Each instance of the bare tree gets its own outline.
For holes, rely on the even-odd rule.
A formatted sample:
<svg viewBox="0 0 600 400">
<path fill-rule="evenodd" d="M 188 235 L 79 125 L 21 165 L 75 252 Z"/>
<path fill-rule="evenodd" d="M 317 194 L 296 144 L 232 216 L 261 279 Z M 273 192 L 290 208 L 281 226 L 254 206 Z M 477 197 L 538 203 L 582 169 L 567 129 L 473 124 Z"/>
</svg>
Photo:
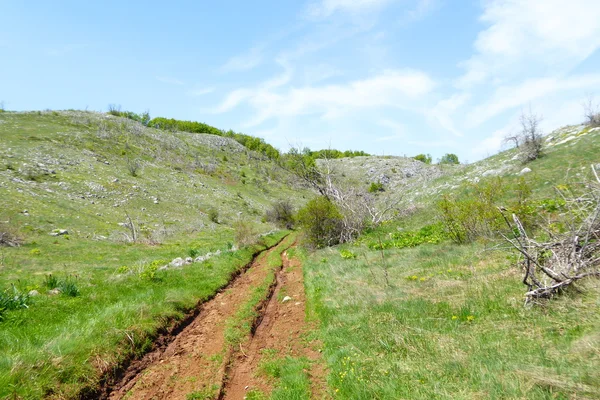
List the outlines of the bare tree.
<svg viewBox="0 0 600 400">
<path fill-rule="evenodd" d="M 549 298 L 560 292 L 573 283 L 581 279 L 593 276 L 600 277 L 600 180 L 594 166 L 591 167 L 597 181 L 586 186 L 583 195 L 566 194 L 559 192 L 565 201 L 567 209 L 566 231 L 557 233 L 551 229 L 545 229 L 547 235 L 550 239 L 544 242 L 540 242 L 528 235 L 518 217 L 514 214 L 508 218 L 504 209 L 500 210 L 507 224 L 515 234 L 512 238 L 502 234 L 505 240 L 521 254 L 521 262 L 524 272 L 523 282 L 528 288 L 526 295 L 526 303 L 542 298 Z"/>
<path fill-rule="evenodd" d="M 515 133 L 508 133 L 503 139 L 503 143 L 506 144 L 514 144 L 514 147 L 518 149 L 520 144 L 520 135 Z"/>
<path fill-rule="evenodd" d="M 585 119 L 585 123 L 590 126 L 595 127 L 600 126 L 600 104 L 596 102 L 593 96 L 589 95 L 583 104 L 584 110 Z"/>
<path fill-rule="evenodd" d="M 526 163 L 534 160 L 538 158 L 542 155 L 543 147 L 543 138 L 540 124 L 542 120 L 541 116 L 534 114 L 530 108 L 528 112 L 522 112 L 520 118 L 521 130 L 520 135 L 520 158 L 523 163 Z"/>
<path fill-rule="evenodd" d="M 376 226 L 390 218 L 397 207 L 401 197 L 381 196 L 368 192 L 365 188 L 347 184 L 338 178 L 338 174 L 336 174 L 331 160 L 327 158 L 323 159 L 321 169 L 309 155 L 307 149 L 301 151 L 297 148 L 292 148 L 288 154 L 285 168 L 296 175 L 321 195 L 336 205 L 342 214 L 339 242 L 345 242 L 355 239 L 368 226 Z"/>
</svg>

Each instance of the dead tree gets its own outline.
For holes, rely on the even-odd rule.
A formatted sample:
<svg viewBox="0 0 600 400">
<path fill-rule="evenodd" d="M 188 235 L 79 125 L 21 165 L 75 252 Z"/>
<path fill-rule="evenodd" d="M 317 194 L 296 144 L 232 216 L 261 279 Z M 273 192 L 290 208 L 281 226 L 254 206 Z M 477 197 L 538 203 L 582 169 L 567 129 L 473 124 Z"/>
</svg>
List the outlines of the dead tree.
<svg viewBox="0 0 600 400">
<path fill-rule="evenodd" d="M 574 282 L 590 276 L 600 277 L 600 179 L 593 165 L 592 168 L 596 181 L 586 186 L 585 194 L 578 196 L 567 196 L 561 192 L 567 208 L 566 232 L 558 233 L 545 229 L 550 240 L 543 242 L 538 241 L 528 235 L 516 214 L 509 217 L 503 209 L 500 210 L 510 230 L 514 232 L 513 238 L 501 233 L 507 242 L 519 252 L 524 273 L 523 282 L 528 288 L 526 295 L 526 303 L 544 298 L 549 298 L 559 293 Z"/>
</svg>

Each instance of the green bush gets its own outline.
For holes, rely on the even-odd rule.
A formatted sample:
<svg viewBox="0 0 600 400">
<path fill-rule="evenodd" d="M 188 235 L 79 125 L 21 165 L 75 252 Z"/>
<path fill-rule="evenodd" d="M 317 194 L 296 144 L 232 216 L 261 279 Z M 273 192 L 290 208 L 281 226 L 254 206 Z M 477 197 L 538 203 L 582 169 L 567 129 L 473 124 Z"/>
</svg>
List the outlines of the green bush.
<svg viewBox="0 0 600 400">
<path fill-rule="evenodd" d="M 531 189 L 523 177 L 513 185 L 507 185 L 501 177 L 470 185 L 462 195 L 444 195 L 437 205 L 438 213 L 448 235 L 452 240 L 458 243 L 468 243 L 480 238 L 494 238 L 498 232 L 505 231 L 508 227 L 497 207 L 504 207 L 509 214 L 517 214 L 525 227 L 529 229 L 535 227 L 539 219 L 538 208 L 530 199 Z M 509 192 L 511 201 L 501 204 L 501 196 Z"/>
<path fill-rule="evenodd" d="M 429 154 L 420 154 L 412 158 L 416 159 L 414 160 L 420 161 L 426 164 L 431 164 L 432 162 L 432 156 Z"/>
<path fill-rule="evenodd" d="M 217 209 L 213 208 L 212 208 L 208 210 L 208 214 L 209 220 L 217 224 L 219 223 L 219 213 Z"/>
<path fill-rule="evenodd" d="M 28 308 L 27 304 L 29 299 L 28 295 L 21 292 L 12 284 L 11 288 L 7 289 L 0 293 L 0 321 L 2 321 L 4 315 L 7 311 L 12 310 L 23 308 Z"/>
<path fill-rule="evenodd" d="M 400 248 L 414 247 L 426 243 L 437 244 L 449 238 L 445 231 L 444 226 L 440 223 L 427 225 L 416 231 L 403 231 L 395 232 L 390 235 L 390 239 L 383 241 L 377 240 L 368 244 L 369 248 L 377 250 L 392 248 Z"/>
<path fill-rule="evenodd" d="M 442 157 L 439 163 L 442 164 L 460 164 L 459 160 L 457 155 L 452 153 L 448 153 L 443 156 Z"/>
<path fill-rule="evenodd" d="M 372 182 L 368 190 L 371 193 L 383 192 L 385 189 L 384 190 L 384 185 L 380 182 Z"/>
<path fill-rule="evenodd" d="M 323 247 L 337 244 L 340 240 L 340 236 L 342 228 L 342 216 L 337 207 L 330 200 L 323 196 L 320 196 L 306 203 L 306 206 L 299 210 L 297 217 L 299 224 L 303 227 L 309 244 L 315 247 Z"/>
</svg>

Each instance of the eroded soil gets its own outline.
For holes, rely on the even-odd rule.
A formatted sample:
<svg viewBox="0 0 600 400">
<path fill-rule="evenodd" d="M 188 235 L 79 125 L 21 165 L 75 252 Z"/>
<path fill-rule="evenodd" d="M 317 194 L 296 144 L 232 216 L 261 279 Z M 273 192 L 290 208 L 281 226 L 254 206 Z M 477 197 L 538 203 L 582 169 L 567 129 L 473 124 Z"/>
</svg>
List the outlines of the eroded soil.
<svg viewBox="0 0 600 400">
<path fill-rule="evenodd" d="M 225 340 L 226 323 L 249 298 L 253 288 L 262 283 L 270 271 L 266 259 L 271 252 L 281 251 L 281 246 L 290 246 L 285 240 L 277 246 L 259 255 L 248 269 L 231 283 L 229 287 L 201 306 L 197 317 L 166 345 L 148 354 L 131 365 L 120 382 L 110 389 L 109 399 L 186 399 L 192 395 L 196 398 L 244 399 L 249 390 L 260 390 L 267 395 L 272 389 L 273 381 L 259 373 L 259 366 L 267 348 L 281 357 L 290 356 L 311 359 L 312 398 L 320 398 L 325 393 L 324 373 L 318 350 L 319 343 L 307 339 L 311 328 L 305 321 L 305 299 L 301 264 L 296 260 L 290 260 L 285 251 L 282 256 L 284 266 L 276 274 L 276 284 L 260 308 L 253 335 L 238 348 L 230 348 Z"/>
</svg>

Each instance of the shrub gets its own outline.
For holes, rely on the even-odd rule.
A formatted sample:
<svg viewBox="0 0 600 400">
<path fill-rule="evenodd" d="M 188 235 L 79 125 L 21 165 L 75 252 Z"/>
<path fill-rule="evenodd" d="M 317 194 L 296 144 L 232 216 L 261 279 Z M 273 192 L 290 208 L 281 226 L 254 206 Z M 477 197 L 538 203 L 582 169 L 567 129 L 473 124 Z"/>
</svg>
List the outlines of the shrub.
<svg viewBox="0 0 600 400">
<path fill-rule="evenodd" d="M 345 249 L 341 250 L 340 251 L 340 256 L 344 259 L 355 259 L 356 257 L 356 255 L 350 251 Z"/>
<path fill-rule="evenodd" d="M 340 238 L 343 218 L 337 207 L 329 200 L 325 196 L 320 196 L 306 203 L 306 206 L 299 210 L 297 217 L 298 221 L 305 231 L 309 244 L 316 247 L 321 247 L 333 245 L 340 242 Z"/>
<path fill-rule="evenodd" d="M 233 228 L 235 233 L 234 234 L 234 240 L 237 246 L 240 247 L 248 246 L 257 243 L 257 234 L 253 224 L 249 221 L 241 219 L 238 219 L 234 224 Z"/>
<path fill-rule="evenodd" d="M 386 189 L 384 189 L 384 185 L 380 182 L 372 182 L 370 185 L 369 190 L 368 188 L 369 193 L 373 193 L 382 192 Z"/>
<path fill-rule="evenodd" d="M 132 159 L 128 157 L 127 160 L 127 167 L 129 174 L 133 177 L 137 177 L 140 169 L 141 167 L 141 163 L 136 159 Z"/>
<path fill-rule="evenodd" d="M 0 321 L 3 320 L 3 316 L 7 310 L 13 310 L 23 308 L 28 308 L 27 303 L 29 299 L 28 295 L 20 292 L 13 284 L 12 287 L 1 292 L 0 293 Z"/>
<path fill-rule="evenodd" d="M 214 208 L 210 208 L 208 211 L 208 216 L 210 221 L 217 224 L 219 223 L 219 214 L 218 210 Z"/>
<path fill-rule="evenodd" d="M 539 125 L 542 118 L 534 114 L 530 110 L 528 114 L 522 113 L 520 117 L 521 129 L 521 142 L 519 158 L 524 163 L 532 161 L 542 156 L 543 148 L 543 137 Z"/>
<path fill-rule="evenodd" d="M 292 204 L 287 200 L 281 200 L 272 204 L 270 209 L 265 212 L 265 217 L 267 221 L 273 223 L 280 228 L 291 229 L 293 228 L 295 220 L 294 219 L 294 208 Z"/>
<path fill-rule="evenodd" d="M 426 164 L 431 164 L 432 160 L 432 158 L 430 154 L 420 154 L 412 158 L 416 159 L 414 160 L 420 161 Z"/>
<path fill-rule="evenodd" d="M 451 165 L 456 164 L 460 164 L 459 160 L 457 155 L 452 153 L 448 153 L 441 157 L 439 164 L 449 164 Z"/>
</svg>

